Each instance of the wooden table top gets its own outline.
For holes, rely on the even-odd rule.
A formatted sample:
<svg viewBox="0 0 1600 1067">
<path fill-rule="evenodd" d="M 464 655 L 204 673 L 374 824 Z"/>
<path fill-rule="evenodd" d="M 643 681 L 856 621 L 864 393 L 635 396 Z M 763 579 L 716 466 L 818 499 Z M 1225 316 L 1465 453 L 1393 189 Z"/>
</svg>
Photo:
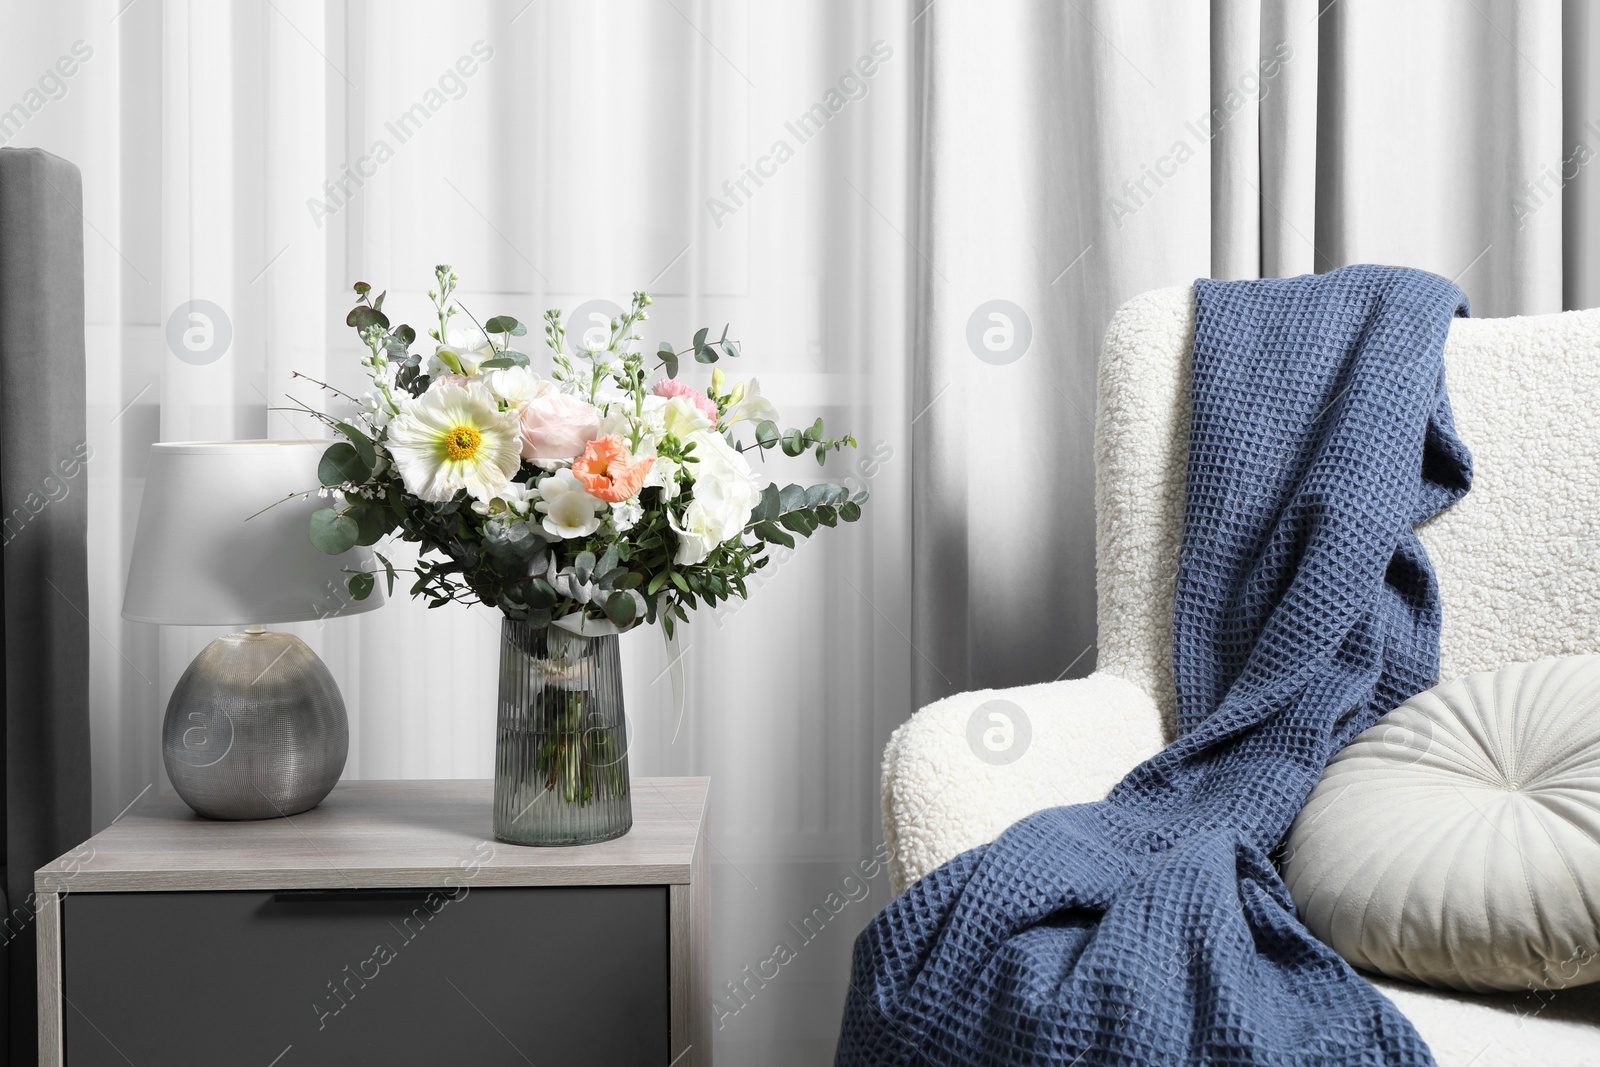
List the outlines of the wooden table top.
<svg viewBox="0 0 1600 1067">
<path fill-rule="evenodd" d="M 497 842 L 492 835 L 492 782 L 488 780 L 342 781 L 318 807 L 295 816 L 252 821 L 217 821 L 196 816 L 174 793 L 145 801 L 77 849 L 40 869 L 34 878 L 38 892 L 81 892 L 435 887 L 443 885 L 510 886 L 686 884 L 703 829 L 709 778 L 633 778 L 634 825 L 628 834 L 610 841 L 578 847 L 527 847 Z"/>
</svg>

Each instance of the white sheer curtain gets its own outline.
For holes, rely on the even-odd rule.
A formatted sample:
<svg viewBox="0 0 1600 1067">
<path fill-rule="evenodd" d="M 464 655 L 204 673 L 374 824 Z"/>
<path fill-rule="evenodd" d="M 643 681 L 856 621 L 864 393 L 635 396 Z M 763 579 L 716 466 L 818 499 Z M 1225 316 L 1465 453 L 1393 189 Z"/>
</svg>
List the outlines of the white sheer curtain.
<svg viewBox="0 0 1600 1067">
<path fill-rule="evenodd" d="M 310 421 L 279 409 L 291 397 L 321 403 L 295 370 L 348 387 L 358 382 L 357 347 L 342 320 L 356 279 L 389 289 L 388 309 L 422 328 L 434 263 L 453 263 L 473 310 L 504 310 L 536 323 L 543 309 L 653 292 L 648 343 L 730 321 L 746 353 L 732 370 L 756 375 L 783 412 L 857 435 L 860 453 L 774 474 L 854 480 L 873 490 L 866 520 L 804 544 L 762 581 L 750 604 L 696 619 L 686 634 L 689 703 L 680 728 L 672 719 L 661 638 L 646 632 L 623 639 L 634 773 L 711 775 L 715 932 L 711 970 L 721 998 L 718 1057 L 726 1063 L 815 1063 L 832 1049 L 853 935 L 888 897 L 885 876 L 860 889 L 852 873 L 876 848 L 877 762 L 888 730 L 909 712 L 906 348 L 906 136 L 913 14 L 904 3 L 749 5 L 733 0 L 514 0 L 441 4 L 315 0 L 109 0 L 10 11 L 0 95 L 9 104 L 78 41 L 92 53 L 9 142 L 51 148 L 84 169 L 90 315 L 91 562 L 96 820 L 102 826 L 145 791 L 164 791 L 157 737 L 166 696 L 189 659 L 217 631 L 149 628 L 118 617 L 148 444 L 155 440 L 313 434 Z M 427 611 L 401 597 L 378 614 L 297 628 L 335 670 L 351 712 L 350 778 L 490 776 L 498 619 L 484 609 Z M 227 348 L 187 362 L 167 340 L 173 312 L 202 299 Z M 775 979 L 748 980 L 781 941 L 796 951 Z M 831 900 L 845 906 L 819 933 L 800 924 Z"/>
<path fill-rule="evenodd" d="M 1096 361 L 1104 328 L 1116 307 L 1141 291 L 1211 277 L 1289 276 L 1364 261 L 1416 266 L 1459 281 L 1480 317 L 1541 313 L 1600 302 L 1592 216 L 1600 154 L 1600 99 L 1594 69 L 1599 30 L 1590 0 L 1190 0 L 1009 0 L 995 4 L 935 3 L 919 23 L 925 73 L 919 84 L 917 341 L 912 406 L 917 418 L 914 473 L 916 697 L 919 703 L 959 690 L 1041 682 L 1094 668 L 1092 448 Z M 1023 478 L 997 478 L 977 454 L 1015 456 Z M 982 326 L 995 327 L 996 352 L 984 347 Z M 1008 324 L 991 318 L 998 299 Z"/>
</svg>

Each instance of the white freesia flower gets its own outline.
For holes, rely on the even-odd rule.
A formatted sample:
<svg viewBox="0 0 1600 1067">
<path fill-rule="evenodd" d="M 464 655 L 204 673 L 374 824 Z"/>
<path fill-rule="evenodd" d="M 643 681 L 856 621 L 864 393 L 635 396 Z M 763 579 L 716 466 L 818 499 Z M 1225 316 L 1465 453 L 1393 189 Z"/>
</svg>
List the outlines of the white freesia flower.
<svg viewBox="0 0 1600 1067">
<path fill-rule="evenodd" d="M 540 482 L 538 488 L 541 499 L 534 506 L 543 515 L 542 526 L 547 533 L 559 539 L 587 537 L 600 528 L 600 514 L 608 505 L 590 494 L 569 468 L 562 468 Z"/>
<path fill-rule="evenodd" d="M 542 378 L 525 365 L 491 370 L 484 378 L 491 391 L 511 409 L 519 409 L 527 403 L 556 390 L 556 383 Z"/>
<path fill-rule="evenodd" d="M 401 400 L 400 411 L 389 424 L 385 443 L 409 492 L 425 501 L 444 502 L 465 488 L 474 499 L 489 500 L 500 494 L 520 466 L 520 426 L 514 413 L 501 412 L 495 398 L 479 381 L 463 385 L 447 382 L 434 385 L 423 396 Z"/>
<path fill-rule="evenodd" d="M 674 562 L 682 567 L 702 563 L 717 545 L 740 536 L 760 496 L 755 477 L 746 460 L 717 433 L 702 430 L 692 433 L 684 443 L 695 445 L 692 455 L 697 461 L 689 467 L 693 473 L 693 496 L 681 521 L 669 514 L 669 522 L 680 540 Z"/>
<path fill-rule="evenodd" d="M 779 413 L 770 400 L 760 394 L 759 379 L 751 378 L 746 384 L 742 397 L 724 414 L 723 423 L 725 427 L 743 421 L 779 421 Z"/>
<path fill-rule="evenodd" d="M 689 399 L 682 397 L 672 397 L 666 403 L 663 410 L 662 423 L 664 432 L 672 434 L 681 441 L 686 441 L 695 433 L 712 429 L 713 425 L 709 418 Z"/>
<path fill-rule="evenodd" d="M 446 343 L 438 345 L 428 364 L 429 377 L 441 377 L 448 374 L 476 375 L 482 362 L 499 355 L 491 340 L 475 329 L 459 332 L 452 330 Z"/>
</svg>

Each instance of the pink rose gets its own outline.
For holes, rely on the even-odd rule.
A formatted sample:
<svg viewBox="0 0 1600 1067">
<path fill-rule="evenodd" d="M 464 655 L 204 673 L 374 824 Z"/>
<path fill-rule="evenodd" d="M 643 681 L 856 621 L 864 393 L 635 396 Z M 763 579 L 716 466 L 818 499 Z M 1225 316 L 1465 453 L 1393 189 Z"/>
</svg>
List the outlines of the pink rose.
<svg viewBox="0 0 1600 1067">
<path fill-rule="evenodd" d="M 551 393 L 529 401 L 522 409 L 520 417 L 522 429 L 522 457 L 532 460 L 559 460 L 572 459 L 583 453 L 588 443 L 599 436 L 600 412 L 588 403 L 563 393 Z"/>
<path fill-rule="evenodd" d="M 655 383 L 652 391 L 655 395 L 667 398 L 682 397 L 692 402 L 711 422 L 714 427 L 719 419 L 719 413 L 716 403 L 704 394 L 674 379 L 662 379 Z"/>
</svg>

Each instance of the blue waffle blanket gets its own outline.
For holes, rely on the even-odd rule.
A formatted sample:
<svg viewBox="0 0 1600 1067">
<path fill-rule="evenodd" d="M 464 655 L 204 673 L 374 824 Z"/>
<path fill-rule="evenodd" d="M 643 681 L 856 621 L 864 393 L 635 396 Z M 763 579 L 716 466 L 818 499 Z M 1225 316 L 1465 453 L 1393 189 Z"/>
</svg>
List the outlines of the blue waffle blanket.
<svg viewBox="0 0 1600 1067">
<path fill-rule="evenodd" d="M 858 938 L 837 1056 L 838 1065 L 1432 1065 L 1427 1046 L 1395 1006 L 1303 927 L 1271 858 L 1330 757 L 1384 713 L 1436 681 L 1440 617 L 1437 583 L 1413 527 L 1460 499 L 1470 484 L 1470 455 L 1453 428 L 1440 356 L 1452 317 L 1467 312 L 1462 291 L 1434 275 L 1398 268 L 1356 265 L 1319 276 L 1244 282 L 1197 281 L 1186 513 L 1175 605 L 1173 667 L 1180 738 L 1127 776 L 1103 802 L 1045 810 L 1016 823 L 995 842 L 958 856 L 914 885 L 873 920 Z"/>
</svg>

